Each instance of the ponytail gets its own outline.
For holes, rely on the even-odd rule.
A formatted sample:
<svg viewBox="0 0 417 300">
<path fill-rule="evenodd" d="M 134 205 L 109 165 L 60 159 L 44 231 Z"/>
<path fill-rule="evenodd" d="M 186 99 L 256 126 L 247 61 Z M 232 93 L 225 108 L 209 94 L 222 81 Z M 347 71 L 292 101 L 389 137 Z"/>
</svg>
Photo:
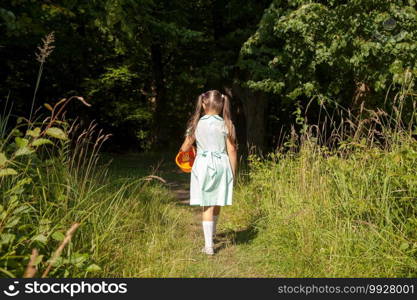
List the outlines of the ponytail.
<svg viewBox="0 0 417 300">
<path fill-rule="evenodd" d="M 199 94 L 197 101 L 194 114 L 192 116 L 188 122 L 187 127 L 186 136 L 190 136 L 191 138 L 195 138 L 195 131 L 196 127 L 201 115 L 203 107 L 202 105 L 205 94 L 201 94 L 200 96 Z"/>
<path fill-rule="evenodd" d="M 222 113 L 225 124 L 228 130 L 228 137 L 235 146 L 236 146 L 236 137 L 235 128 L 231 120 L 231 113 L 229 96 L 224 94 L 222 94 L 223 104 L 223 109 Z"/>
<path fill-rule="evenodd" d="M 207 105 L 212 109 L 222 114 L 224 122 L 228 132 L 227 135 L 230 141 L 237 147 L 236 138 L 235 128 L 231 120 L 231 116 L 230 101 L 229 96 L 221 93 L 217 90 L 211 90 L 199 95 L 197 101 L 194 114 L 192 116 L 189 120 L 187 126 L 186 135 L 194 139 L 195 137 L 195 131 L 198 123 L 203 112 L 203 103 Z"/>
</svg>

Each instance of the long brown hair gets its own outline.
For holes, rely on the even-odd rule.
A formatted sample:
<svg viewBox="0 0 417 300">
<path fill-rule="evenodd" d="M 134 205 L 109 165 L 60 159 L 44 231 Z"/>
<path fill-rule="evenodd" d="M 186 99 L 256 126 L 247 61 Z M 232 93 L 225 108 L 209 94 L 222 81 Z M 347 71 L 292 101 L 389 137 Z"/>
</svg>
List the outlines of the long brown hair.
<svg viewBox="0 0 417 300">
<path fill-rule="evenodd" d="M 206 92 L 199 95 L 197 101 L 194 113 L 188 122 L 187 127 L 189 136 L 195 139 L 195 130 L 197 126 L 199 120 L 204 113 L 203 102 L 207 108 L 213 110 L 223 117 L 223 119 L 228 130 L 228 136 L 232 143 L 236 146 L 236 135 L 234 126 L 231 120 L 230 100 L 228 95 L 223 94 L 217 90 L 211 90 Z"/>
</svg>

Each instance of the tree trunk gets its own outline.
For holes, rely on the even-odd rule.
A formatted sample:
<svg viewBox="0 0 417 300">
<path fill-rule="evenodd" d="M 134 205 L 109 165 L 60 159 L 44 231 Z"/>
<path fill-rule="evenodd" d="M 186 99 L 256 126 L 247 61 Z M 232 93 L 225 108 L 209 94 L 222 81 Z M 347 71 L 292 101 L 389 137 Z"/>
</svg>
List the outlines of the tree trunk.
<svg viewBox="0 0 417 300">
<path fill-rule="evenodd" d="M 246 149 L 249 153 L 254 152 L 261 153 L 264 147 L 265 131 L 265 111 L 267 102 L 266 95 L 262 92 L 250 90 L 249 88 L 244 88 L 236 84 L 233 87 L 233 92 L 234 96 L 239 98 L 243 108 L 245 118 L 246 128 L 246 141 L 245 145 Z"/>
<path fill-rule="evenodd" d="M 151 58 L 152 62 L 153 78 L 155 90 L 155 108 L 153 126 L 153 144 L 154 148 L 158 149 L 162 149 L 168 146 L 169 142 L 169 128 L 167 127 L 166 116 L 163 115 L 167 112 L 166 107 L 167 103 L 166 96 L 166 91 L 164 81 L 164 68 L 162 60 L 162 51 L 160 43 L 156 43 L 151 45 Z"/>
<path fill-rule="evenodd" d="M 247 153 L 246 144 L 246 123 L 244 111 L 243 106 L 241 100 L 238 96 L 234 94 L 233 87 L 228 85 L 223 87 L 226 93 L 231 99 L 231 112 L 232 116 L 231 116 L 236 132 L 237 143 L 239 147 L 239 155 L 246 157 Z"/>
</svg>

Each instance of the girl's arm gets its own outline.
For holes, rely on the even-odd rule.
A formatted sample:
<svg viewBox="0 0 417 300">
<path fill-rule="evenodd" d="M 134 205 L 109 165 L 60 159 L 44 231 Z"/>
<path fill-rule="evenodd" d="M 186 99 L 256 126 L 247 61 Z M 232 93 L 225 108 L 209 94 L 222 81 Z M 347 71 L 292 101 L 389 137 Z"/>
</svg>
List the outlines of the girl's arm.
<svg viewBox="0 0 417 300">
<path fill-rule="evenodd" d="M 230 140 L 230 138 L 227 138 L 226 141 L 227 150 L 228 154 L 232 169 L 233 174 L 234 178 L 236 176 L 237 164 L 237 150 L 235 145 Z"/>
<path fill-rule="evenodd" d="M 195 138 L 191 138 L 190 136 L 186 136 L 186 137 L 180 149 L 180 151 L 184 152 L 189 151 L 195 140 Z"/>
</svg>

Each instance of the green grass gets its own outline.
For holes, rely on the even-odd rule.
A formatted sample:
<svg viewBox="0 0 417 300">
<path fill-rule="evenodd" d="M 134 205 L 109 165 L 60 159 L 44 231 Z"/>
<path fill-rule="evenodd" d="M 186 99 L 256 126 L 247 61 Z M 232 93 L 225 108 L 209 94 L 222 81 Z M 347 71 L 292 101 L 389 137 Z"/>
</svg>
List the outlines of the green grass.
<svg viewBox="0 0 417 300">
<path fill-rule="evenodd" d="M 129 276 L 218 277 L 415 277 L 417 273 L 416 255 L 417 247 L 415 231 L 416 191 L 414 171 L 417 163 L 417 143 L 410 138 L 389 151 L 374 148 L 365 150 L 361 148 L 342 159 L 337 153 L 324 155 L 320 147 L 312 145 L 306 146 L 297 154 L 272 154 L 269 159 L 251 158 L 249 171 L 240 173 L 239 183 L 235 186 L 234 205 L 223 209 L 219 226 L 219 231 L 222 247 L 214 258 L 207 258 L 197 253 L 203 241 L 199 220 L 199 211 L 187 206 L 172 205 L 173 199 L 161 204 L 178 222 L 175 226 L 164 224 L 152 234 L 154 248 L 148 248 L 149 252 L 137 251 L 144 242 L 135 235 L 124 245 L 120 246 L 121 260 L 126 262 L 126 268 L 122 267 L 115 273 Z M 122 172 L 123 166 L 130 166 L 141 160 L 140 154 L 115 159 L 118 172 Z M 175 169 L 170 169 L 168 160 L 166 165 L 162 164 L 160 176 L 174 177 Z M 170 194 L 162 184 L 158 189 L 166 190 L 166 198 Z M 148 261 L 145 268 L 141 262 Z"/>
<path fill-rule="evenodd" d="M 188 182 L 189 177 L 188 174 L 181 172 L 177 169 L 174 159 L 177 153 L 170 151 L 172 152 L 166 152 L 128 153 L 121 155 L 113 155 L 110 153 L 103 153 L 101 159 L 102 163 L 111 162 L 109 166 L 109 171 L 111 178 L 141 178 L 152 174 L 153 175 L 159 176 L 168 181 L 183 182 Z"/>
<path fill-rule="evenodd" d="M 199 252 L 204 243 L 199 207 L 191 207 L 178 199 L 175 192 L 188 190 L 189 174 L 181 173 L 175 164 L 173 152 L 116 155 L 99 152 L 107 136 L 98 134 L 94 123 L 84 130 L 59 120 L 31 124 L 31 131 L 22 131 L 24 124 L 20 123 L 10 132 L 4 129 L 8 121 L 8 113 L 2 114 L 0 120 L 0 216 L 0 277 L 22 277 L 33 250 L 38 249 L 37 258 L 30 262 L 36 267 L 38 277 L 52 264 L 48 277 L 415 277 L 417 273 L 417 174 L 417 142 L 412 134 L 412 126 L 402 130 L 400 114 L 384 119 L 374 112 L 369 112 L 369 118 L 349 123 L 350 128 L 336 128 L 331 147 L 323 146 L 323 136 L 315 136 L 306 124 L 306 131 L 284 143 L 283 148 L 262 158 L 252 155 L 240 172 L 235 185 L 233 205 L 222 209 L 218 230 L 220 242 L 215 257 L 208 257 Z M 76 222 L 79 227 L 62 253 L 52 260 L 55 252 L 63 242 L 66 232 Z"/>
<path fill-rule="evenodd" d="M 298 155 L 278 155 L 269 160 L 253 159 L 247 184 L 239 187 L 237 193 L 236 209 L 227 211 L 228 226 L 232 228 L 255 226 L 257 234 L 245 247 L 240 247 L 239 255 L 247 257 L 250 264 L 263 271 L 266 276 L 305 277 L 415 277 L 417 273 L 417 246 L 415 229 L 416 223 L 416 198 L 417 194 L 415 169 L 417 165 L 417 142 L 411 139 L 388 152 L 376 149 L 359 149 L 346 158 L 342 158 L 337 155 L 324 156 L 319 147 L 305 147 Z"/>
<path fill-rule="evenodd" d="M 95 125 L 79 132 L 69 130 L 64 122 L 60 136 L 39 136 L 46 124 L 37 124 L 33 136 L 15 130 L 13 134 L 1 137 L 1 170 L 13 169 L 13 173 L 0 175 L 0 197 L 0 275 L 7 277 L 22 277 L 33 249 L 37 249 L 38 253 L 37 258 L 32 262 L 37 268 L 36 276 L 40 276 L 52 262 L 53 254 L 63 241 L 67 230 L 74 223 L 81 224 L 62 254 L 54 262 L 48 277 L 134 276 L 169 276 L 175 269 L 176 264 L 171 255 L 174 250 L 183 251 L 180 244 L 182 229 L 187 219 L 182 216 L 187 212 L 179 209 L 171 192 L 158 180 L 146 178 L 149 174 L 159 174 L 164 170 L 153 166 L 155 159 L 150 154 L 120 157 L 115 163 L 110 163 L 107 155 L 100 156 L 98 152 L 106 136 L 95 134 Z M 38 147 L 34 145 L 46 137 L 50 143 Z M 75 146 L 71 145 L 71 140 L 76 140 Z"/>
<path fill-rule="evenodd" d="M 105 276 L 152 277 L 250 277 L 261 276 L 258 270 L 246 264 L 246 257 L 237 255 L 238 248 L 245 245 L 252 237 L 254 233 L 239 225 L 235 228 L 226 228 L 225 224 L 231 224 L 225 219 L 219 227 L 220 249 L 216 257 L 207 257 L 199 252 L 204 243 L 201 225 L 201 209 L 177 201 L 169 187 L 169 183 L 180 184 L 180 188 L 188 189 L 189 174 L 179 172 L 172 159 L 166 159 L 174 156 L 165 153 L 155 154 L 130 154 L 113 156 L 109 174 L 109 178 L 121 178 L 128 181 L 142 176 L 147 173 L 153 173 L 167 180 L 168 184 L 155 184 L 153 192 L 158 194 L 158 197 L 150 197 L 154 211 L 143 214 L 139 211 L 137 216 L 131 206 L 124 207 L 126 215 L 122 222 L 128 228 L 138 228 L 140 223 L 146 227 L 142 232 L 122 229 L 114 231 L 111 246 L 107 251 L 115 254 L 112 261 L 106 265 Z M 156 216 L 150 220 L 144 219 L 146 215 Z M 223 211 L 233 210 L 235 207 L 225 207 Z M 131 167 L 141 165 L 141 168 Z M 154 165 L 158 165 L 157 170 Z"/>
<path fill-rule="evenodd" d="M 177 182 L 187 189 L 188 174 L 179 173 L 168 154 L 131 154 L 115 156 L 106 153 L 100 162 L 105 163 L 112 159 L 107 175 L 96 182 L 92 180 L 88 185 L 87 192 L 77 193 L 77 186 L 73 185 L 66 201 L 60 203 L 45 199 L 33 226 L 47 237 L 46 246 L 40 248 L 40 255 L 45 255 L 39 264 L 40 269 L 45 268 L 50 253 L 59 243 L 50 237 L 57 231 L 64 232 L 74 220 L 82 223 L 68 249 L 49 276 L 56 277 L 251 277 L 409 277 L 416 275 L 415 199 L 416 194 L 415 175 L 417 146 L 414 140 L 408 140 L 390 151 L 371 149 L 353 151 L 348 157 L 341 157 L 337 154 L 324 155 L 319 147 L 310 145 L 297 154 L 274 154 L 266 160 L 251 156 L 249 169 L 242 171 L 235 189 L 233 206 L 223 209 L 219 225 L 220 249 L 215 257 L 209 258 L 199 253 L 203 241 L 198 208 L 179 203 L 167 185 L 157 180 L 142 180 L 149 174 L 160 176 L 170 183 Z M 45 189 L 35 190 L 34 197 L 41 197 L 46 188 L 54 198 L 68 189 L 55 189 L 58 172 L 66 172 L 56 164 L 43 177 Z M 26 253 L 22 265 L 26 264 L 31 248 L 40 243 L 31 241 L 35 232 L 27 238 L 30 244 L 21 251 Z M 13 275 L 20 276 L 22 269 L 11 270 Z M 99 265 L 101 270 L 91 271 L 90 265 Z"/>
</svg>

